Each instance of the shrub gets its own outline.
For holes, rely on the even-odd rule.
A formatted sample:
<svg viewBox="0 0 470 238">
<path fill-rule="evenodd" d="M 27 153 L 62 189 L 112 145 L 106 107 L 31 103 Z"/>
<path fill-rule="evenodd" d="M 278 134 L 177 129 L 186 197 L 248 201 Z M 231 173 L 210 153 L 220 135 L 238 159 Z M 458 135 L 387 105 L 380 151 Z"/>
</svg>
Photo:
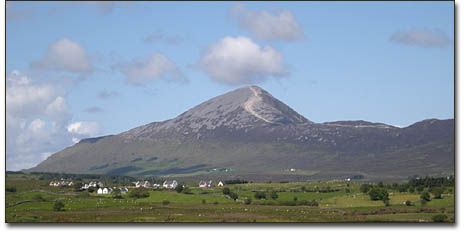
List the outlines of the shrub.
<svg viewBox="0 0 470 238">
<path fill-rule="evenodd" d="M 113 190 L 112 194 L 112 198 L 117 199 L 121 199 L 123 198 L 119 189 L 114 189 L 116 190 Z"/>
<path fill-rule="evenodd" d="M 219 201 L 216 201 L 212 203 L 215 205 L 220 204 L 217 202 Z"/>
<path fill-rule="evenodd" d="M 64 209 L 65 205 L 60 201 L 56 201 L 53 206 L 53 210 L 56 211 L 64 211 Z"/>
<path fill-rule="evenodd" d="M 421 185 L 416 187 L 416 191 L 421 192 L 425 191 L 424 190 L 424 186 Z"/>
<path fill-rule="evenodd" d="M 360 187 L 360 191 L 363 193 L 368 193 L 369 189 L 370 191 L 371 185 L 367 184 L 362 184 Z"/>
<path fill-rule="evenodd" d="M 415 188 L 414 187 L 410 187 L 409 190 L 410 193 L 414 193 L 415 192 Z"/>
<path fill-rule="evenodd" d="M 16 192 L 16 187 L 7 187 L 6 190 L 6 192 Z"/>
<path fill-rule="evenodd" d="M 407 200 L 405 203 L 406 206 L 412 206 L 413 205 L 411 201 Z"/>
<path fill-rule="evenodd" d="M 296 196 L 292 199 L 295 201 L 299 200 L 298 199 Z"/>
<path fill-rule="evenodd" d="M 162 205 L 167 205 L 171 203 L 167 200 L 163 200 L 162 203 Z"/>
<path fill-rule="evenodd" d="M 384 201 L 389 200 L 389 195 L 387 190 L 386 189 L 378 188 L 374 188 L 369 191 L 369 195 L 371 200 L 382 200 Z"/>
<path fill-rule="evenodd" d="M 150 196 L 149 192 L 142 188 L 137 188 L 139 189 L 134 189 L 129 192 L 129 197 L 132 198 L 137 198 L 135 199 L 148 197 Z"/>
<path fill-rule="evenodd" d="M 89 193 L 93 193 L 95 191 L 94 187 L 89 187 L 88 190 Z"/>
<path fill-rule="evenodd" d="M 233 192 L 231 192 L 229 196 L 230 196 L 230 198 L 234 199 L 232 200 L 237 200 L 238 196 L 239 195 Z"/>
<path fill-rule="evenodd" d="M 431 201 L 431 198 L 429 193 L 427 192 L 423 192 L 420 197 L 421 199 L 427 201 Z"/>
<path fill-rule="evenodd" d="M 257 191 L 254 196 L 256 199 L 266 199 L 266 193 L 264 192 Z"/>
<path fill-rule="evenodd" d="M 204 199 L 202 199 L 202 204 L 206 204 L 206 200 Z"/>
<path fill-rule="evenodd" d="M 434 215 L 432 218 L 433 222 L 444 222 L 446 221 L 448 217 L 444 214 L 436 214 L 438 215 Z"/>
<path fill-rule="evenodd" d="M 315 200 L 313 200 L 310 204 L 310 206 L 319 206 L 319 203 Z"/>
<path fill-rule="evenodd" d="M 229 195 L 230 193 L 230 189 L 228 187 L 224 187 L 223 190 L 223 194 L 225 195 Z"/>
<path fill-rule="evenodd" d="M 181 193 L 182 192 L 184 188 L 182 184 L 178 184 L 175 189 L 178 193 Z"/>
<path fill-rule="evenodd" d="M 442 192 L 443 194 L 444 190 L 442 187 L 435 187 L 437 188 L 433 188 L 432 191 L 431 191 L 434 196 L 434 198 L 439 199 L 443 198 L 442 197 Z"/>
<path fill-rule="evenodd" d="M 33 200 L 40 201 L 45 201 L 45 199 L 39 194 L 37 194 L 33 196 Z"/>
<path fill-rule="evenodd" d="M 270 195 L 273 200 L 276 200 L 278 197 L 278 195 L 274 190 Z"/>
<path fill-rule="evenodd" d="M 252 201 L 251 198 L 247 197 L 249 198 L 245 199 L 244 203 L 247 205 L 251 204 Z"/>
</svg>

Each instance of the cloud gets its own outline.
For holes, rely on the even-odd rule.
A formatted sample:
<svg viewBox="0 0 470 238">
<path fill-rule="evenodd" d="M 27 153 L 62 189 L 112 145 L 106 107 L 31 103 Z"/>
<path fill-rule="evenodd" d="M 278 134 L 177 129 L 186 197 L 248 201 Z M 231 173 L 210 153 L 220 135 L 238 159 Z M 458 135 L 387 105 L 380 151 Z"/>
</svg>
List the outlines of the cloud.
<svg viewBox="0 0 470 238">
<path fill-rule="evenodd" d="M 73 134 L 67 131 L 67 127 L 72 119 L 72 115 L 68 110 L 64 90 L 50 83 L 37 83 L 25 74 L 17 70 L 13 70 L 7 74 L 6 83 L 6 158 L 8 170 L 18 170 L 32 167 L 43 161 L 52 153 L 71 145 L 72 137 L 83 138 L 87 135 Z"/>
<path fill-rule="evenodd" d="M 182 38 L 179 36 L 166 36 L 161 33 L 162 32 L 156 31 L 151 34 L 143 39 L 143 42 L 147 44 L 150 44 L 161 41 L 171 45 L 175 45 L 179 44 L 183 42 L 183 38 Z"/>
<path fill-rule="evenodd" d="M 163 54 L 161 53 L 154 53 L 146 57 L 135 58 L 132 62 L 127 62 L 113 65 L 112 68 L 120 72 L 125 75 L 127 82 L 137 86 L 141 86 L 149 83 L 155 80 L 165 80 L 173 82 L 185 83 L 188 81 L 184 75 L 180 70 L 177 65 Z"/>
<path fill-rule="evenodd" d="M 89 4 L 96 9 L 102 14 L 105 15 L 110 14 L 113 12 L 117 5 L 116 2 L 110 1 L 95 1 L 93 2 L 89 2 Z"/>
<path fill-rule="evenodd" d="M 280 78 L 288 75 L 288 67 L 283 61 L 283 55 L 268 45 L 261 47 L 248 38 L 244 37 L 225 37 L 210 46 L 197 64 L 198 67 L 209 75 L 212 80 L 222 83 L 233 85 L 249 84 L 262 82 L 274 78 Z"/>
<path fill-rule="evenodd" d="M 105 111 L 100 107 L 96 106 L 91 106 L 93 107 L 89 107 L 85 109 L 86 112 L 91 113 L 100 113 Z"/>
<path fill-rule="evenodd" d="M 43 58 L 37 61 L 34 61 L 31 65 L 32 68 L 49 70 L 53 70 L 65 72 L 80 73 L 90 73 L 93 71 L 93 67 L 91 63 L 91 58 L 83 47 L 79 44 L 67 38 L 65 38 L 49 44 L 47 53 Z"/>
<path fill-rule="evenodd" d="M 233 5 L 230 11 L 230 16 L 237 20 L 238 23 L 241 28 L 249 32 L 258 39 L 268 41 L 296 41 L 301 40 L 305 37 L 301 26 L 297 21 L 294 15 L 289 11 L 283 10 L 276 14 L 271 13 L 264 10 L 258 11 L 253 11 L 246 8 L 244 4 L 233 4 Z"/>
<path fill-rule="evenodd" d="M 106 99 L 119 96 L 120 94 L 118 92 L 114 91 L 109 92 L 106 90 L 102 90 L 104 91 L 99 92 L 97 96 L 100 99 Z"/>
<path fill-rule="evenodd" d="M 16 4 L 15 6 L 16 3 L 9 2 L 5 2 L 6 4 L 6 10 L 5 8 L 6 14 L 6 19 L 8 23 L 8 21 L 19 20 L 24 20 L 31 19 L 34 17 L 34 13 L 33 8 L 29 7 L 25 7 L 20 9 Z"/>
<path fill-rule="evenodd" d="M 399 44 L 428 47 L 435 47 L 442 48 L 446 47 L 450 44 L 450 40 L 447 34 L 443 32 L 438 29 L 433 30 L 423 29 L 414 29 L 410 31 L 400 31 L 396 32 L 390 37 L 390 41 Z"/>
<path fill-rule="evenodd" d="M 77 122 L 69 124 L 67 127 L 67 131 L 70 133 L 81 135 L 93 136 L 98 134 L 100 131 L 100 127 L 98 123 L 94 122 L 86 122 L 80 121 L 82 122 Z"/>
</svg>

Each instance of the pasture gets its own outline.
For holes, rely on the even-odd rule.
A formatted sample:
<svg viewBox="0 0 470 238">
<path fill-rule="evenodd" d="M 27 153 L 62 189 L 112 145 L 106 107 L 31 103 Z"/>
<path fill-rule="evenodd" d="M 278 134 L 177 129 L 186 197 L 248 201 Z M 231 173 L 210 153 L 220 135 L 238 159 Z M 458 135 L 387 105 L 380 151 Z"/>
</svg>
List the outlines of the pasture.
<svg viewBox="0 0 470 238">
<path fill-rule="evenodd" d="M 254 183 L 227 185 L 224 187 L 198 188 L 196 184 L 186 184 L 187 189 L 179 193 L 174 190 L 158 190 L 148 189 L 149 196 L 144 198 L 130 198 L 127 193 L 120 198 L 114 198 L 110 195 L 100 195 L 86 191 L 78 192 L 70 187 L 49 187 L 49 180 L 40 180 L 38 176 L 9 174 L 6 178 L 6 188 L 15 188 L 16 192 L 6 191 L 6 223 L 53 222 L 245 222 L 383 222 L 433 222 L 434 215 L 443 214 L 448 218 L 444 222 L 455 222 L 454 207 L 454 188 L 446 188 L 440 198 L 434 198 L 425 204 L 421 203 L 420 192 L 401 192 L 387 188 L 389 196 L 388 204 L 380 200 L 372 201 L 368 194 L 361 192 L 361 183 L 340 181 L 284 183 Z M 64 204 L 63 211 L 56 211 L 52 208 L 57 201 Z M 232 193 L 236 193 L 238 198 L 234 199 L 229 195 L 223 193 L 223 188 L 229 188 Z M 265 198 L 256 197 L 264 193 Z M 410 204 L 406 205 L 407 200 Z"/>
</svg>

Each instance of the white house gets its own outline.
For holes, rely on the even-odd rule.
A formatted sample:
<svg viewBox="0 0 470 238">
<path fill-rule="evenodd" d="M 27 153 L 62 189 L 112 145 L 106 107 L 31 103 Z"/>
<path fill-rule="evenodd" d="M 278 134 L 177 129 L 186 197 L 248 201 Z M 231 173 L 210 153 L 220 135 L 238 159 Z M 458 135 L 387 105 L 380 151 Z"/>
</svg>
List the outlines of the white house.
<svg viewBox="0 0 470 238">
<path fill-rule="evenodd" d="M 97 194 L 103 194 L 103 190 L 104 189 L 100 188 L 97 190 Z"/>
<path fill-rule="evenodd" d="M 178 184 L 176 180 L 172 180 L 174 181 L 164 181 L 163 186 L 165 188 L 174 189 L 176 188 Z"/>
<path fill-rule="evenodd" d="M 204 188 L 212 187 L 213 185 L 212 186 L 212 181 L 201 181 L 200 180 L 199 187 Z"/>
<path fill-rule="evenodd" d="M 143 187 L 147 188 L 151 186 L 152 185 L 148 182 L 150 181 L 137 181 L 135 184 L 137 188 L 142 187 Z"/>
<path fill-rule="evenodd" d="M 122 194 L 126 194 L 128 191 L 128 189 L 126 188 L 118 188 L 120 189 L 120 193 Z"/>
<path fill-rule="evenodd" d="M 224 181 L 218 181 L 220 182 L 216 185 L 219 187 L 222 187 L 226 185 L 222 182 Z"/>
</svg>

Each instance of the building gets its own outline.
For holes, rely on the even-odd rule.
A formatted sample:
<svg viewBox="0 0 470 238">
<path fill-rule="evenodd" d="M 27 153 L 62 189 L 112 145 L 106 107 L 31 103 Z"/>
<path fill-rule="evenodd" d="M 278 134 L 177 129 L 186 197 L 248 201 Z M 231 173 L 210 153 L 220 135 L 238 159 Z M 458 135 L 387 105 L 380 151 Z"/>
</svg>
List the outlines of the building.
<svg viewBox="0 0 470 238">
<path fill-rule="evenodd" d="M 171 189 L 175 189 L 176 188 L 178 184 L 176 180 L 172 180 L 174 181 L 164 181 L 163 186 L 165 188 Z"/>
<path fill-rule="evenodd" d="M 216 185 L 219 187 L 222 187 L 226 185 L 222 182 L 224 181 L 218 181 L 220 182 Z"/>
<path fill-rule="evenodd" d="M 212 183 L 212 181 L 200 181 L 199 186 L 201 188 L 208 188 L 213 186 Z"/>
</svg>

